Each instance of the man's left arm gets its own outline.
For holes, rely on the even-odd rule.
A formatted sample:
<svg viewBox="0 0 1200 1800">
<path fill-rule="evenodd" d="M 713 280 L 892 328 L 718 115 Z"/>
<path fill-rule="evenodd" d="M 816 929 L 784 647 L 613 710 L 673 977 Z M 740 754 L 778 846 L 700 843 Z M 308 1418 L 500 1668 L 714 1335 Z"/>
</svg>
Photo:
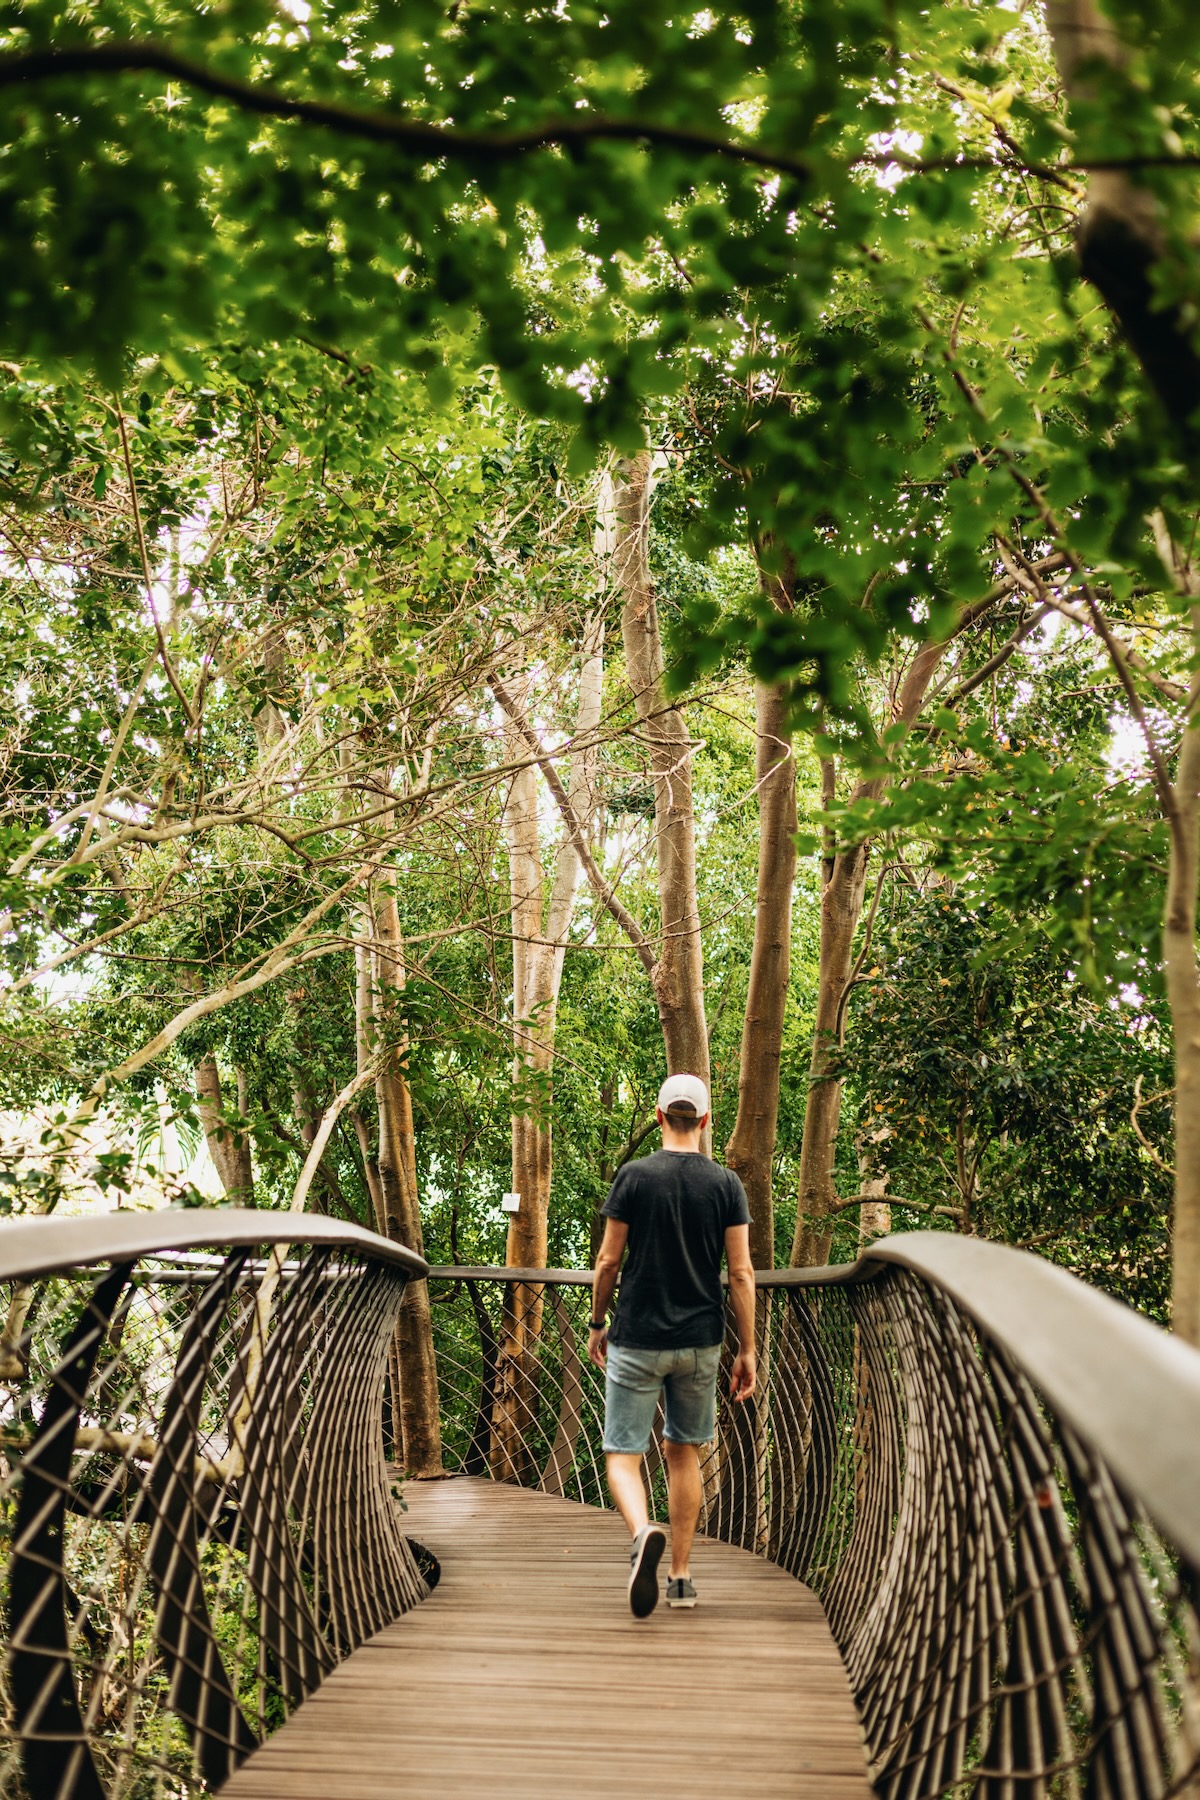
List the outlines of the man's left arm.
<svg viewBox="0 0 1200 1800">
<path fill-rule="evenodd" d="M 608 1217 L 605 1222 L 605 1232 L 595 1261 L 595 1276 L 592 1297 L 592 1321 L 605 1321 L 628 1239 L 629 1227 L 627 1222 Z M 605 1368 L 608 1343 L 607 1324 L 589 1326 L 588 1357 L 600 1369 Z"/>
<path fill-rule="evenodd" d="M 753 1393 L 756 1384 L 757 1370 L 755 1328 L 756 1294 L 754 1269 L 749 1246 L 749 1225 L 740 1223 L 726 1227 L 725 1248 L 729 1280 L 729 1293 L 738 1335 L 739 1348 L 730 1376 L 730 1396 L 734 1401 L 743 1402 Z"/>
</svg>

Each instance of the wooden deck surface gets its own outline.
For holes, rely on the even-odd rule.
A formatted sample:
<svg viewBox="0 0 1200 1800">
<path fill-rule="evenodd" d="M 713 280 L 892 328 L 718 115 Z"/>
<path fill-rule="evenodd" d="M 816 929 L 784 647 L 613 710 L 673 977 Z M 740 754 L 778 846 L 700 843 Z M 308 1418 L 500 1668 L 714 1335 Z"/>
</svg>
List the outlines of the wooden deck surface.
<svg viewBox="0 0 1200 1800">
<path fill-rule="evenodd" d="M 633 1620 L 626 1601 L 627 1537 L 615 1515 L 483 1479 L 408 1484 L 408 1531 L 439 1556 L 442 1578 L 431 1598 L 354 1653 L 221 1791 L 226 1800 L 567 1800 L 869 1800 L 860 1731 L 844 1671 L 817 1599 L 771 1564 L 710 1540 L 700 1541 L 691 1567 L 701 1601 L 693 1612 L 660 1608 L 646 1621 Z"/>
</svg>

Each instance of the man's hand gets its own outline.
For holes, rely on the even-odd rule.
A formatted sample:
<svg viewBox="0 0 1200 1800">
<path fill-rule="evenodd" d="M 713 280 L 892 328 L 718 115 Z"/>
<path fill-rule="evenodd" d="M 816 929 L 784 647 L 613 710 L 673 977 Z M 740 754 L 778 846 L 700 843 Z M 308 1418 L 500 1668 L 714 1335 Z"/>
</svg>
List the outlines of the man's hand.
<svg viewBox="0 0 1200 1800">
<path fill-rule="evenodd" d="M 730 1382 L 730 1399 L 736 1402 L 744 1402 L 754 1391 L 756 1384 L 757 1360 L 755 1351 L 739 1351 L 732 1368 Z"/>
<path fill-rule="evenodd" d="M 602 1371 L 606 1368 L 606 1362 L 608 1343 L 608 1329 L 589 1328 L 587 1351 L 589 1360 Z"/>
</svg>

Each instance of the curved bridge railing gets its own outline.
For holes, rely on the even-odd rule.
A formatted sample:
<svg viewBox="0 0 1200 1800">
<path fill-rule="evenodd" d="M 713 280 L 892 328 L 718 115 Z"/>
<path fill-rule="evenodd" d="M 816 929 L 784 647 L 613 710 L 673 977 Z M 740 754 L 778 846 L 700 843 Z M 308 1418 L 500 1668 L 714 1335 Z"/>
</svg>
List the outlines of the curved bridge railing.
<svg viewBox="0 0 1200 1800">
<path fill-rule="evenodd" d="M 778 1561 L 821 1595 L 860 1709 L 874 1788 L 886 1800 L 934 1800 L 967 1792 L 994 1800 L 1153 1800 L 1200 1795 L 1200 1354 L 1038 1257 L 949 1234 L 914 1233 L 882 1242 L 853 1267 L 759 1276 L 760 1394 L 744 1410 L 725 1406 L 704 1473 L 708 1532 Z M 591 1276 L 565 1271 L 431 1269 L 446 1465 L 602 1505 L 602 1378 L 584 1359 Z M 652 1444 L 645 1477 L 662 1490 L 661 1452 Z"/>
<path fill-rule="evenodd" d="M 707 1530 L 781 1563 L 821 1594 L 859 1703 L 876 1792 L 903 1800 L 973 1793 L 995 1800 L 1158 1800 L 1200 1793 L 1200 1355 L 1038 1258 L 950 1235 L 913 1234 L 877 1245 L 857 1266 L 760 1276 L 761 1393 L 747 1409 L 725 1408 L 705 1473 Z M 406 1286 L 426 1265 L 374 1236 L 327 1220 L 222 1211 L 15 1222 L 0 1230 L 6 1323 L 0 1343 L 0 1512 L 9 1652 L 0 1684 L 0 1793 L 16 1800 L 92 1800 L 215 1788 L 343 1656 L 421 1597 L 425 1586 L 389 1489 L 380 1421 L 388 1355 Z M 431 1270 L 446 1465 L 602 1504 L 602 1380 L 582 1358 L 591 1276 L 556 1271 Z M 652 1447 L 646 1478 L 661 1485 L 661 1456 Z"/>
<path fill-rule="evenodd" d="M 384 1459 L 380 1417 L 389 1350 L 406 1283 L 426 1272 L 421 1260 L 366 1232 L 319 1219 L 226 1210 L 23 1221 L 0 1227 L 0 1272 L 8 1318 L 0 1348 L 0 1512 L 8 1645 L 0 1695 L 0 1794 L 19 1800 L 109 1800 L 213 1790 L 346 1654 L 425 1595 L 425 1583 L 401 1526 Z"/>
</svg>

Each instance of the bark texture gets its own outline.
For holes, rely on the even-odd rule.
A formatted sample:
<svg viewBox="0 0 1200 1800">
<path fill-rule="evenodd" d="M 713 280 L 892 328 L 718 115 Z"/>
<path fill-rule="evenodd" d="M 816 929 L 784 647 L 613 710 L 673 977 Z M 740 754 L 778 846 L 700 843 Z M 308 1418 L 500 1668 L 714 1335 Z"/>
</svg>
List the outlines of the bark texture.
<svg viewBox="0 0 1200 1800">
<path fill-rule="evenodd" d="M 892 1221 L 891 1206 L 887 1199 L 888 1172 L 881 1159 L 882 1143 L 890 1133 L 885 1129 L 880 1133 L 865 1132 L 859 1139 L 859 1194 L 872 1197 L 862 1200 L 859 1210 L 859 1241 L 861 1249 L 865 1249 L 876 1238 L 890 1233 Z"/>
<path fill-rule="evenodd" d="M 817 1004 L 800 1162 L 798 1208 L 791 1255 L 792 1267 L 820 1266 L 828 1261 L 836 1197 L 834 1161 L 841 1120 L 842 1084 L 835 1071 L 844 1028 L 844 1011 L 852 974 L 854 941 L 862 912 L 871 852 L 869 841 L 824 857 Z M 898 691 L 890 722 L 911 726 L 919 716 L 936 673 L 955 637 L 994 602 L 991 597 L 965 610 L 952 637 L 920 646 Z M 878 799 L 886 786 L 885 774 L 858 783 L 852 800 Z M 832 798 L 833 764 L 827 760 L 822 771 L 827 801 Z"/>
<path fill-rule="evenodd" d="M 215 1057 L 210 1053 L 203 1056 L 196 1069 L 196 1089 L 199 1112 L 211 1156 L 226 1195 L 238 1205 L 255 1206 L 254 1180 L 250 1142 L 244 1134 L 223 1123 L 224 1099 L 221 1077 Z"/>
<path fill-rule="evenodd" d="M 517 1211 L 509 1215 L 506 1266 L 541 1268 L 547 1263 L 553 1152 L 550 1106 L 557 1010 L 566 946 L 596 804 L 597 734 L 602 702 L 604 607 L 599 605 L 585 623 L 573 741 L 569 759 L 562 830 L 548 883 L 543 864 L 539 814 L 538 763 L 528 760 L 514 774 L 505 813 L 513 945 L 513 1083 L 537 1082 L 536 1104 L 512 1118 L 512 1191 L 520 1195 Z M 537 1285 L 516 1283 L 507 1289 L 496 1373 L 491 1452 L 492 1471 L 500 1479 L 521 1480 L 531 1474 L 530 1447 L 536 1404 L 536 1347 L 542 1330 L 543 1294 Z M 528 679 L 493 684 L 506 716 L 506 750 L 512 763 L 528 759 L 538 738 L 529 718 Z M 548 761 L 542 765 L 549 782 L 552 773 Z"/>
<path fill-rule="evenodd" d="M 1174 1038 L 1174 1184 L 1172 1238 L 1172 1327 L 1181 1337 L 1200 1348 L 1200 965 L 1197 958 L 1196 934 L 1200 852 L 1200 570 L 1172 541 L 1161 518 L 1154 520 L 1159 550 L 1176 590 L 1192 600 L 1191 631 L 1196 670 L 1191 679 L 1186 718 L 1173 787 L 1174 813 L 1164 923 L 1164 972 Z"/>
<path fill-rule="evenodd" d="M 842 1009 L 851 970 L 854 939 L 861 916 L 870 851 L 865 842 L 828 860 L 821 901 L 817 1001 L 800 1160 L 798 1211 L 791 1255 L 791 1266 L 819 1266 L 828 1260 L 835 1200 L 834 1160 L 841 1118 L 842 1084 L 832 1071 L 841 1036 Z"/>
<path fill-rule="evenodd" d="M 421 1281 L 409 1283 L 396 1328 L 393 1350 L 399 1382 L 399 1423 L 404 1467 L 412 1477 L 425 1478 L 442 1474 L 440 1422 L 428 1283 Z M 423 1257 L 424 1251 L 418 1196 L 412 1102 L 405 1071 L 407 1037 L 402 1035 L 375 1081 L 379 1128 L 378 1179 L 383 1215 L 380 1231 Z M 406 978 L 403 943 L 394 893 L 386 890 L 377 897 L 374 913 L 373 995 L 379 1035 L 395 1033 Z"/>
<path fill-rule="evenodd" d="M 649 511 L 652 488 L 652 455 L 647 451 L 617 463 L 612 478 L 612 576 L 622 603 L 622 633 L 627 673 L 653 780 L 661 940 L 652 978 L 664 1039 L 668 1073 L 691 1072 L 710 1084 L 709 1046 L 704 1003 L 702 946 L 697 895 L 695 831 L 692 780 L 692 745 L 682 708 L 667 701 L 660 627 L 648 558 Z"/>
<path fill-rule="evenodd" d="M 1180 752 L 1175 788 L 1179 818 L 1172 848 L 1164 926 L 1164 967 L 1173 1028 L 1175 1091 L 1174 1126 L 1175 1169 L 1172 1244 L 1172 1325 L 1180 1336 L 1200 1348 L 1200 980 L 1196 952 L 1197 875 L 1197 839 L 1200 814 L 1200 729 L 1194 721 L 1187 729 Z"/>
<path fill-rule="evenodd" d="M 773 1162 L 777 1133 L 783 1029 L 789 978 L 793 891 L 796 865 L 796 781 L 788 698 L 780 688 L 759 683 L 756 691 L 757 775 L 759 807 L 759 853 L 754 933 L 740 1056 L 737 1118 L 726 1149 L 725 1163 L 743 1180 L 751 1210 L 750 1251 L 756 1268 L 774 1267 Z"/>
<path fill-rule="evenodd" d="M 1087 198 L 1077 224 L 1077 246 L 1082 274 L 1097 288 L 1141 364 L 1152 388 L 1193 455 L 1200 449 L 1200 431 L 1195 418 L 1200 405 L 1200 359 L 1194 323 L 1194 296 L 1164 306 L 1156 302 L 1155 272 L 1170 252 L 1155 197 L 1128 171 L 1099 169 L 1089 176 Z M 1047 0 L 1046 14 L 1059 73 L 1071 108 L 1094 101 L 1097 89 L 1096 75 L 1101 64 L 1120 75 L 1129 59 L 1115 29 L 1093 0 Z"/>
<path fill-rule="evenodd" d="M 369 942 L 370 918 L 364 920 L 361 935 L 355 945 L 355 1031 L 357 1075 L 363 1076 L 371 1060 L 371 1046 L 374 1030 L 374 1012 L 372 994 L 372 958 Z M 351 1115 L 376 1228 L 382 1231 L 385 1223 L 385 1205 L 379 1176 L 378 1159 L 367 1119 L 359 1106 L 354 1106 Z"/>
</svg>

